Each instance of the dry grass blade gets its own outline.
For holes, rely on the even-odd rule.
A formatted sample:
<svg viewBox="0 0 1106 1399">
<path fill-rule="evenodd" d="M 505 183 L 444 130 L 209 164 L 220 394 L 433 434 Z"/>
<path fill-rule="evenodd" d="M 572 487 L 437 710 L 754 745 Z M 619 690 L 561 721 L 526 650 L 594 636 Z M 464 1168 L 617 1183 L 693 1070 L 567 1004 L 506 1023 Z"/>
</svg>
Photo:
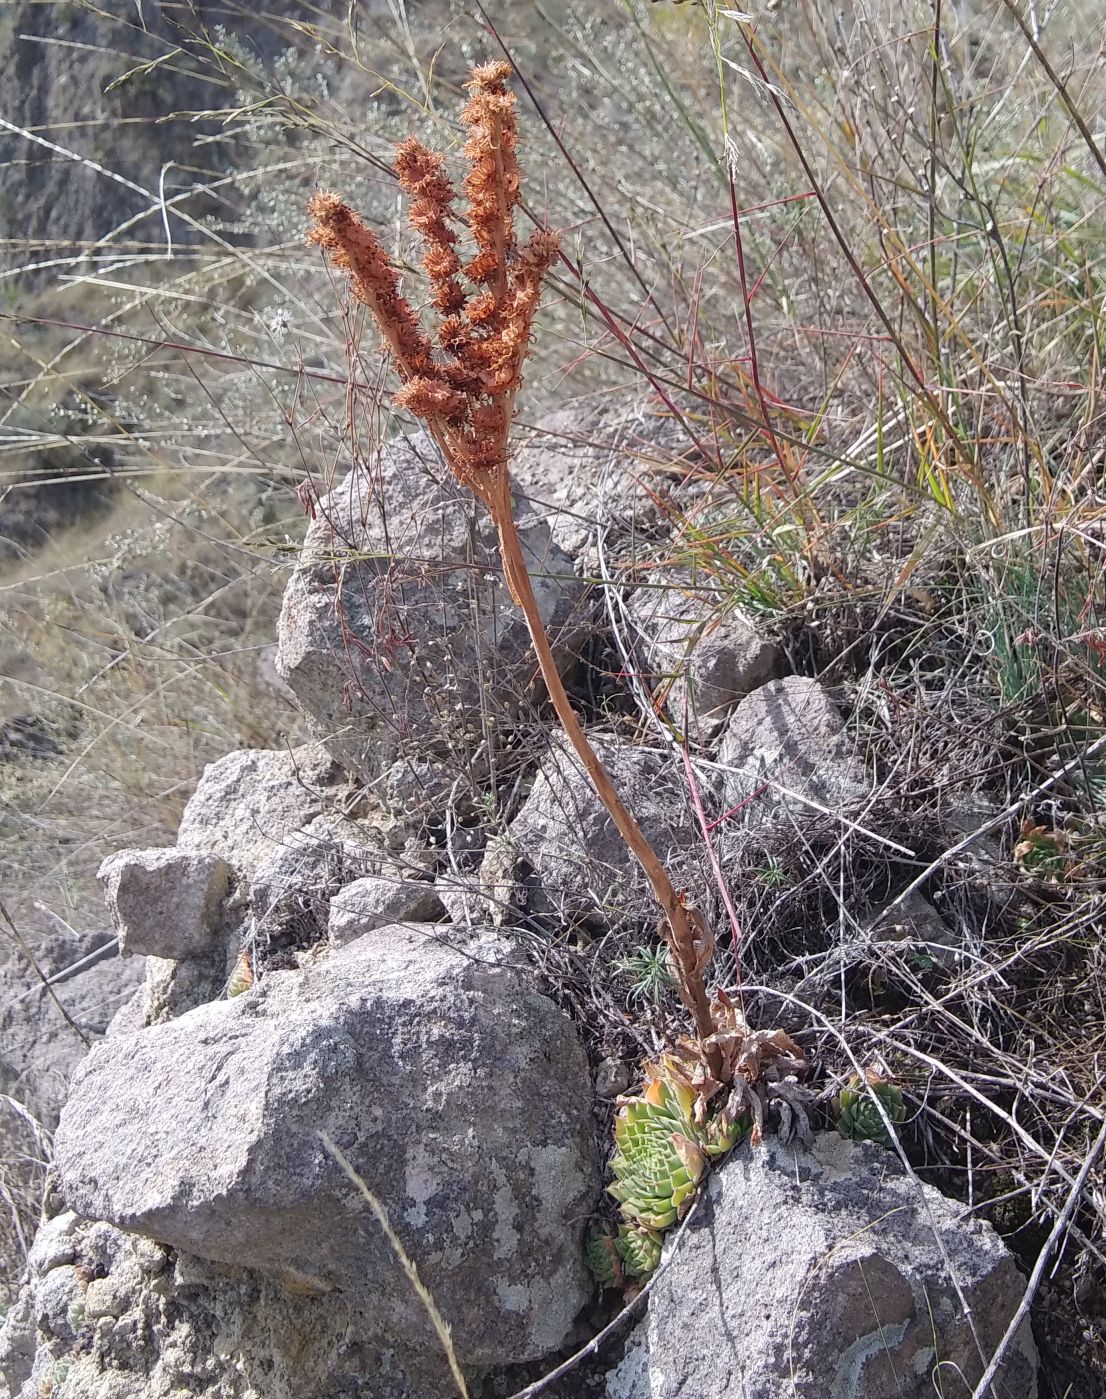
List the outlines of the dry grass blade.
<svg viewBox="0 0 1106 1399">
<path fill-rule="evenodd" d="M 387 1238 L 388 1242 L 432 1324 L 444 1351 L 455 1386 L 462 1399 L 469 1399 L 469 1392 L 452 1343 L 449 1325 L 442 1316 L 430 1292 L 419 1277 L 417 1266 L 407 1252 L 391 1225 L 384 1207 L 334 1142 L 324 1133 L 319 1133 L 324 1147 L 363 1197 Z"/>
</svg>

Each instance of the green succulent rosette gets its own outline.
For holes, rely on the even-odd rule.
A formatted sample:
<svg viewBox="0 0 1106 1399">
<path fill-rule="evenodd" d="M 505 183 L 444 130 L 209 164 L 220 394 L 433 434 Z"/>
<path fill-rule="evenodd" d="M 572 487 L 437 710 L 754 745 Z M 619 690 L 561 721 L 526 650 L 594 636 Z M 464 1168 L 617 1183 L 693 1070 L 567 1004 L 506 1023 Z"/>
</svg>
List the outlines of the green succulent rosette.
<svg viewBox="0 0 1106 1399">
<path fill-rule="evenodd" d="M 631 1103 L 617 1121 L 615 1132 L 616 1153 L 612 1163 L 614 1181 L 608 1191 L 619 1203 L 624 1216 L 652 1229 L 663 1229 L 676 1222 L 684 1212 L 707 1168 L 707 1157 L 692 1140 L 672 1130 L 668 1123 L 653 1116 L 645 1104 Z"/>
<path fill-rule="evenodd" d="M 843 1136 L 855 1141 L 869 1140 L 887 1146 L 891 1144 L 884 1120 L 870 1094 L 878 1098 L 888 1118 L 895 1123 L 903 1122 L 906 1114 L 902 1093 L 896 1085 L 873 1071 L 869 1071 L 863 1080 L 854 1075 L 838 1096 L 838 1129 Z"/>
<path fill-rule="evenodd" d="M 623 1261 L 626 1275 L 637 1280 L 648 1278 L 655 1271 L 661 1256 L 663 1237 L 659 1231 L 630 1224 L 622 1224 L 618 1231 L 616 1247 Z"/>
<path fill-rule="evenodd" d="M 728 1152 L 748 1127 L 747 1115 L 732 1119 L 722 1114 L 700 1127 L 695 1122 L 696 1093 L 666 1060 L 650 1067 L 643 1095 L 624 1103 L 614 1123 L 615 1153 L 611 1163 L 613 1182 L 608 1188 L 629 1225 L 649 1233 L 659 1233 L 677 1221 L 686 1212 L 708 1168 L 709 1158 Z M 643 1243 L 635 1240 L 636 1262 L 644 1261 Z"/>
<path fill-rule="evenodd" d="M 594 1223 L 589 1230 L 586 1243 L 586 1258 L 590 1270 L 600 1288 L 605 1289 L 620 1287 L 624 1280 L 623 1253 L 614 1229 L 608 1223 Z"/>
</svg>

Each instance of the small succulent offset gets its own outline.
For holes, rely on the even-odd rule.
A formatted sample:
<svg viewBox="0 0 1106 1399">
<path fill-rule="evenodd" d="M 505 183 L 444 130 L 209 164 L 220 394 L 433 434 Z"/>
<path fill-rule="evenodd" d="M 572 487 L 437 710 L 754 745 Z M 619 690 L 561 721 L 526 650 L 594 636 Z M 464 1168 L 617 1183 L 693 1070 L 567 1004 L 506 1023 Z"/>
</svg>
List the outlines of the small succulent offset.
<svg viewBox="0 0 1106 1399">
<path fill-rule="evenodd" d="M 663 1239 L 662 1232 L 639 1225 L 624 1222 L 616 1227 L 605 1220 L 593 1224 L 588 1235 L 586 1250 L 587 1263 L 601 1289 L 631 1288 L 639 1285 L 651 1276 L 660 1261 Z"/>
<path fill-rule="evenodd" d="M 712 1158 L 728 1151 L 752 1124 L 747 1112 L 731 1117 L 726 1111 L 697 1123 L 699 1099 L 672 1055 L 666 1055 L 646 1069 L 646 1083 L 641 1096 L 624 1101 L 614 1124 L 615 1153 L 610 1166 L 614 1179 L 607 1191 L 618 1201 L 623 1219 L 616 1236 L 593 1234 L 594 1247 L 589 1244 L 589 1261 L 599 1284 L 606 1287 L 618 1285 L 626 1277 L 645 1280 L 655 1269 L 660 1257 L 663 1231 L 686 1213 Z M 622 1267 L 614 1262 L 616 1252 Z"/>
<path fill-rule="evenodd" d="M 624 1280 L 623 1260 L 617 1245 L 617 1235 L 613 1226 L 605 1221 L 598 1221 L 590 1227 L 586 1242 L 586 1257 L 589 1268 L 598 1285 L 603 1289 L 611 1289 L 622 1286 Z"/>
<path fill-rule="evenodd" d="M 632 1279 L 644 1280 L 653 1274 L 661 1258 L 663 1236 L 659 1231 L 641 1226 L 623 1223 L 619 1228 L 616 1247 L 623 1261 L 625 1275 Z"/>
<path fill-rule="evenodd" d="M 868 1069 L 862 1079 L 854 1074 L 838 1096 L 838 1128 L 842 1135 L 854 1141 L 868 1140 L 887 1146 L 891 1145 L 885 1123 L 872 1097 L 877 1098 L 891 1121 L 897 1124 L 904 1120 L 906 1113 L 902 1092 L 898 1087 L 874 1070 Z"/>
</svg>

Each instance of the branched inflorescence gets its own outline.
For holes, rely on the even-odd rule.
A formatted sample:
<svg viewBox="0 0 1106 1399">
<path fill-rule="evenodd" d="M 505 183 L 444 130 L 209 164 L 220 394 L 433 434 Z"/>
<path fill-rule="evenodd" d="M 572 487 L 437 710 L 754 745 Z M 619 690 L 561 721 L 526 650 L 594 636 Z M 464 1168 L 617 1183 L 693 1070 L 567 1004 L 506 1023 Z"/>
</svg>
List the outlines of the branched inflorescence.
<svg viewBox="0 0 1106 1399">
<path fill-rule="evenodd" d="M 515 100 L 507 85 L 511 69 L 506 62 L 493 62 L 474 69 L 462 118 L 469 134 L 463 149 L 469 168 L 463 184 L 468 201 L 464 217 L 472 254 L 463 262 L 461 221 L 455 210 L 457 194 L 442 157 L 411 136 L 398 147 L 393 168 L 409 201 L 409 221 L 422 238 L 431 305 L 440 317 L 433 341 L 424 331 L 377 236 L 337 194 L 317 193 L 309 207 L 315 222 L 310 238 L 331 253 L 335 265 L 349 272 L 354 296 L 371 310 L 402 378 L 395 402 L 426 422 L 454 473 L 490 505 L 503 498 L 507 465 L 507 439 L 543 278 L 559 252 L 557 235 L 538 229 L 519 247 L 514 228 L 519 189 Z"/>
</svg>

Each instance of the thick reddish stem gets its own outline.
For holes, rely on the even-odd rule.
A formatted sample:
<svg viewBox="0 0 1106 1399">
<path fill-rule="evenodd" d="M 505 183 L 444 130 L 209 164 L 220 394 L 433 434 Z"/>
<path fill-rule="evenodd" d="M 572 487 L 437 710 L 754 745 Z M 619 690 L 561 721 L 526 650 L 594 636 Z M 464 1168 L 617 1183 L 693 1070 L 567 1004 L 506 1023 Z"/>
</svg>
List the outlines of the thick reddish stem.
<svg viewBox="0 0 1106 1399">
<path fill-rule="evenodd" d="M 489 503 L 499 534 L 506 581 L 527 622 L 538 662 L 556 715 L 618 831 L 641 866 L 665 915 L 664 932 L 677 965 L 680 996 L 693 1018 L 700 1041 L 708 1039 L 715 1027 L 699 963 L 699 949 L 689 912 L 681 902 L 664 867 L 635 818 L 619 796 L 603 764 L 587 738 L 565 690 L 531 584 L 514 519 L 508 472 L 503 468 Z M 722 1069 L 720 1052 L 711 1045 L 707 1054 L 708 1067 L 717 1075 Z"/>
</svg>

